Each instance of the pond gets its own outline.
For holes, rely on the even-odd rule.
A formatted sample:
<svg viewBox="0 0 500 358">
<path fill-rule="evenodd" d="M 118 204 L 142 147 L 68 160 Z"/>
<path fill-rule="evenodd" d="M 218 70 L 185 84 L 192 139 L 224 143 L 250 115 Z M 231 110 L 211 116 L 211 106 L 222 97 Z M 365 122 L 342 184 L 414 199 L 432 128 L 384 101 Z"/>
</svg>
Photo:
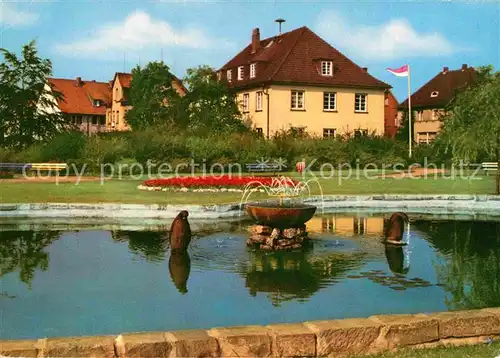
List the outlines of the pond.
<svg viewBox="0 0 500 358">
<path fill-rule="evenodd" d="M 162 331 L 213 327 L 356 317 L 365 317 L 375 314 L 431 312 L 500 306 L 500 222 L 453 220 L 432 217 L 410 216 L 410 242 L 406 247 L 388 249 L 381 243 L 384 221 L 391 214 L 338 213 L 314 217 L 307 226 L 314 245 L 302 252 L 259 253 L 245 246 L 250 222 L 192 224 L 196 234 L 191 243 L 188 256 L 171 256 L 166 242 L 168 226 L 148 226 L 141 230 L 110 229 L 105 226 L 80 225 L 73 227 L 53 225 L 37 226 L 37 230 L 7 222 L 0 222 L 0 338 L 13 339 L 110 334 L 143 331 Z"/>
</svg>

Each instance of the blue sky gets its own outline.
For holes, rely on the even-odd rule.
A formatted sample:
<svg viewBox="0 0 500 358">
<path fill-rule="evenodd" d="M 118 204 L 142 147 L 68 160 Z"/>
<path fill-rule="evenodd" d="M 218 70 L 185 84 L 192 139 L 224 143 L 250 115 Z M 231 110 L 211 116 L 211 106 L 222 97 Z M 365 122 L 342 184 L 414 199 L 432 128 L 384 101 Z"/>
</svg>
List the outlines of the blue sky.
<svg viewBox="0 0 500 358">
<path fill-rule="evenodd" d="M 258 0 L 254 1 L 168 0 L 161 1 L 101 0 L 76 1 L 72 0 L 32 0 L 16 1 L 0 0 L 0 46 L 16 52 L 31 39 L 36 39 L 42 56 L 52 59 L 54 76 L 66 78 L 81 77 L 88 80 L 109 81 L 117 71 L 130 71 L 135 65 L 162 58 L 177 76 L 183 77 L 187 68 L 205 64 L 218 68 L 250 42 L 252 28 L 259 27 L 263 38 L 275 35 L 277 31 L 276 18 L 281 17 L 288 21 L 282 27 L 286 31 L 306 25 L 359 65 L 368 68 L 371 74 L 393 86 L 393 91 L 400 102 L 407 97 L 407 80 L 390 74 L 384 69 L 410 63 L 412 71 L 412 91 L 416 90 L 445 66 L 455 69 L 466 63 L 473 66 L 491 64 L 500 69 L 500 2 L 422 1 L 348 1 L 276 1 Z"/>
</svg>

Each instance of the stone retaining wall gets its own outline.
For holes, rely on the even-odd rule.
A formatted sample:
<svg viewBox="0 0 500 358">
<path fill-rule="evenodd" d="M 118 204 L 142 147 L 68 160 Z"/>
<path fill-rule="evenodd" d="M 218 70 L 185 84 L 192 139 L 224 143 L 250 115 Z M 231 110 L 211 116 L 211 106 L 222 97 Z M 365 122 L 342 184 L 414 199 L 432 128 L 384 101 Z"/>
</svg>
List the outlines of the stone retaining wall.
<svg viewBox="0 0 500 358">
<path fill-rule="evenodd" d="M 93 204 L 63 203 L 34 203 L 30 204 L 0 204 L 0 217 L 37 218 L 108 218 L 112 219 L 127 218 L 172 219 L 182 210 L 189 210 L 190 218 L 197 219 L 235 218 L 240 216 L 242 212 L 239 203 L 216 205 L 167 205 L 151 204 L 147 205 L 135 204 Z M 378 195 L 356 196 L 337 196 L 327 195 L 322 198 L 318 196 L 308 198 L 306 202 L 316 205 L 327 212 L 341 211 L 357 209 L 368 209 L 376 211 L 401 210 L 411 213 L 462 214 L 466 215 L 477 214 L 500 216 L 500 196 L 482 195 Z"/>
<path fill-rule="evenodd" d="M 478 310 L 409 315 L 381 315 L 362 318 L 322 321 L 313 321 L 295 324 L 277 324 L 265 326 L 245 326 L 186 331 L 137 333 L 108 336 L 55 338 L 32 340 L 0 341 L 0 354 L 4 356 L 29 357 L 219 357 L 290 357 L 294 356 L 309 357 L 342 357 L 374 353 L 406 347 L 427 348 L 445 345 L 455 345 L 483 343 L 500 337 L 500 308 Z"/>
</svg>

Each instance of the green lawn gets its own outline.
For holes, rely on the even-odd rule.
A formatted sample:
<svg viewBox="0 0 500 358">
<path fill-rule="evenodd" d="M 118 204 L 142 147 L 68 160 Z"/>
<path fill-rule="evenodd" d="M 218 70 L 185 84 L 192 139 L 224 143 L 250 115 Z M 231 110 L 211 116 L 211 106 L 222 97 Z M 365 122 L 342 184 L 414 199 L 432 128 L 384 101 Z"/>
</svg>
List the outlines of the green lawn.
<svg viewBox="0 0 500 358">
<path fill-rule="evenodd" d="M 77 185 L 70 183 L 66 183 L 57 185 L 53 183 L 16 183 L 5 180 L 0 180 L 0 202 L 6 203 L 67 202 L 96 203 L 101 202 L 180 204 L 210 204 L 239 202 L 241 193 L 197 193 L 165 192 L 150 192 L 136 189 L 141 182 L 137 180 L 112 180 L 106 181 L 102 186 L 99 182 L 83 182 Z M 378 179 L 354 178 L 343 180 L 339 183 L 339 177 L 319 180 L 325 194 L 339 195 L 372 194 L 494 194 L 495 185 L 494 176 L 483 176 L 476 180 L 439 178 L 435 179 L 396 179 L 390 178 Z M 313 194 L 319 194 L 318 185 L 312 184 Z M 265 198 L 264 194 L 254 194 L 251 198 Z"/>
<path fill-rule="evenodd" d="M 482 344 L 469 346 L 455 347 L 444 347 L 432 349 L 406 349 L 395 352 L 376 355 L 365 356 L 369 358 L 442 358 L 494 358 L 500 356 L 500 343 L 495 342 L 491 344 Z"/>
</svg>

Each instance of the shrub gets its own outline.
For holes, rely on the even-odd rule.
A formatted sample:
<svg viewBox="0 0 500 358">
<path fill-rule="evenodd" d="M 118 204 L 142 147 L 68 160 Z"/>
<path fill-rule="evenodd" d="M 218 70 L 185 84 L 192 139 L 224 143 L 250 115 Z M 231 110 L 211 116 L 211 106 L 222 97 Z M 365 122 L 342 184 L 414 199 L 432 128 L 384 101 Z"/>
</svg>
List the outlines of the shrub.
<svg viewBox="0 0 500 358">
<path fill-rule="evenodd" d="M 43 162 L 54 161 L 63 162 L 67 162 L 68 160 L 80 158 L 85 147 L 87 139 L 83 133 L 79 131 L 72 131 L 59 134 L 54 139 L 50 141 L 41 148 L 40 160 Z"/>
</svg>

